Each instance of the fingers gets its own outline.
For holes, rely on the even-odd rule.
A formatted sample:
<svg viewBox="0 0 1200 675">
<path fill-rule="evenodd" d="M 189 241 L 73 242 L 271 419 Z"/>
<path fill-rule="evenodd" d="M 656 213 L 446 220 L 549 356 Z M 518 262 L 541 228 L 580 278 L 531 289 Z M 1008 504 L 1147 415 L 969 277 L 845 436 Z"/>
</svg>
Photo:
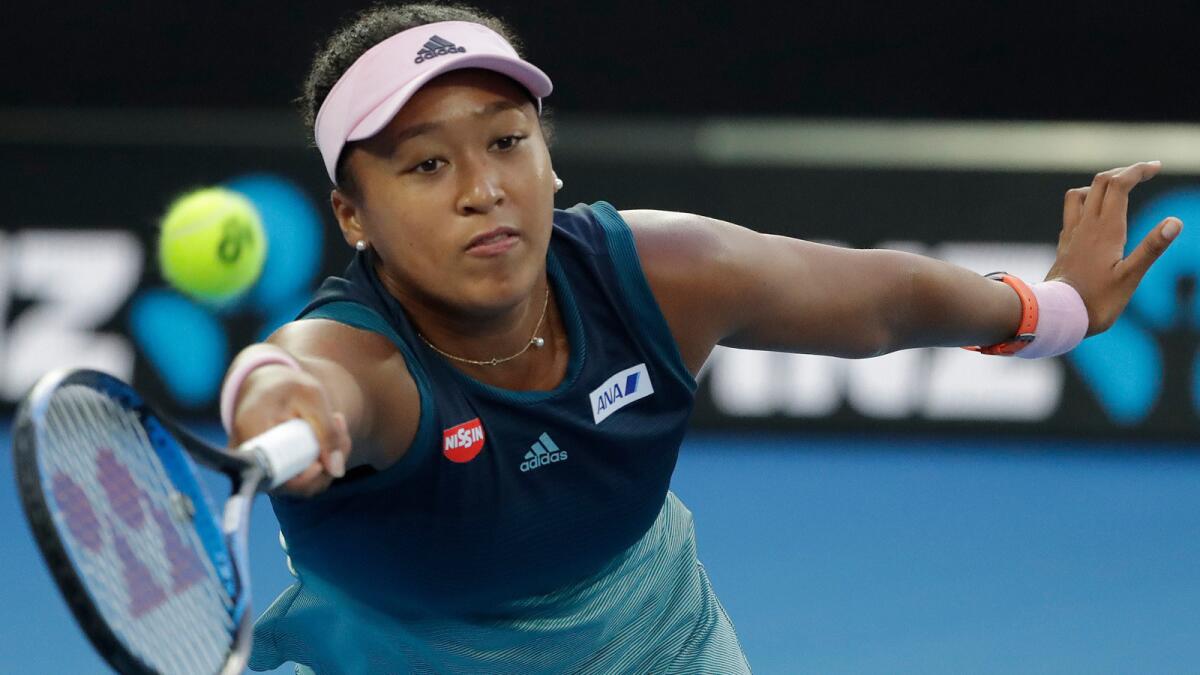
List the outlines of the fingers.
<svg viewBox="0 0 1200 675">
<path fill-rule="evenodd" d="M 349 449 L 349 443 L 344 441 L 346 434 L 344 417 L 337 413 L 330 413 L 327 406 L 321 406 L 314 410 L 317 424 L 310 418 L 309 423 L 313 426 L 320 442 L 320 454 L 318 460 L 328 474 L 335 478 L 343 477 L 345 472 L 345 456 Z"/>
<path fill-rule="evenodd" d="M 256 373 L 253 380 L 248 380 L 253 386 L 244 391 L 235 412 L 233 438 L 248 438 L 287 421 L 298 418 L 305 420 L 313 430 L 319 445 L 319 454 L 315 461 L 298 476 L 280 487 L 285 491 L 309 497 L 326 488 L 334 479 L 344 477 L 351 444 L 347 421 L 343 414 L 334 412 L 326 390 L 312 374 L 291 369 L 278 369 L 269 372 L 264 368 L 264 373 Z"/>
<path fill-rule="evenodd" d="M 1064 227 L 1052 275 L 1071 279 L 1083 298 L 1091 321 L 1090 333 L 1103 331 L 1116 319 L 1149 268 L 1162 254 L 1181 231 L 1182 223 L 1174 217 L 1163 220 L 1125 257 L 1128 218 L 1129 194 L 1136 185 L 1157 175 L 1161 169 L 1161 162 L 1139 163 L 1098 173 L 1090 186 L 1069 191 L 1064 200 Z"/>
<path fill-rule="evenodd" d="M 1104 196 L 1110 180 L 1120 169 L 1112 169 L 1096 174 L 1090 186 L 1083 208 L 1083 217 L 1090 218 L 1098 218 L 1102 208 Z"/>
<path fill-rule="evenodd" d="M 331 452 L 328 465 L 329 473 L 338 478 L 345 476 L 347 454 L 349 454 L 351 443 L 347 422 L 344 414 L 340 412 L 333 413 L 336 449 Z"/>
<path fill-rule="evenodd" d="M 307 421 L 317 436 L 320 446 L 320 453 L 315 461 L 297 476 L 283 484 L 280 489 L 291 494 L 307 497 L 323 492 L 335 479 L 345 476 L 346 459 L 350 446 L 350 439 L 345 418 L 342 413 L 321 414 L 325 409 L 319 408 L 315 410 L 309 410 L 309 414 L 298 415 Z"/>
<path fill-rule="evenodd" d="M 1152 229 L 1132 253 L 1119 264 L 1124 268 L 1122 271 L 1131 287 L 1136 287 L 1150 267 L 1177 237 L 1182 229 L 1182 223 L 1178 218 L 1168 217 Z"/>
<path fill-rule="evenodd" d="M 344 416 L 334 412 L 324 389 L 316 379 L 309 374 L 290 373 L 291 379 L 284 388 L 287 403 L 280 422 L 297 417 L 304 419 L 312 428 L 319 442 L 319 454 L 317 462 L 330 476 L 337 479 L 345 475 L 346 455 L 350 449 Z"/>
<path fill-rule="evenodd" d="M 1102 213 L 1115 214 L 1121 214 L 1120 225 L 1124 231 L 1125 221 L 1124 217 L 1127 212 L 1129 192 L 1137 185 L 1151 178 L 1161 170 L 1161 162 L 1154 161 L 1135 164 L 1120 170 L 1107 181 L 1107 185 L 1101 209 Z"/>
<path fill-rule="evenodd" d="M 1138 184 L 1153 177 L 1161 168 L 1161 162 L 1154 161 L 1150 162 L 1141 162 L 1125 167 L 1116 168 L 1096 174 L 1084 204 L 1084 217 L 1100 218 L 1102 211 L 1114 212 L 1112 208 L 1119 208 L 1122 215 L 1127 205 L 1128 193 Z M 1105 204 L 1111 202 L 1111 207 Z M 1115 200 L 1114 204 L 1109 200 Z"/>
<path fill-rule="evenodd" d="M 328 488 L 333 479 L 320 463 L 314 462 L 307 467 L 301 474 L 284 483 L 278 489 L 291 494 L 307 497 L 315 495 Z"/>
<path fill-rule="evenodd" d="M 1067 191 L 1064 200 L 1062 238 L 1069 238 L 1082 216 L 1085 199 L 1090 190 L 1089 186 L 1071 189 Z"/>
</svg>

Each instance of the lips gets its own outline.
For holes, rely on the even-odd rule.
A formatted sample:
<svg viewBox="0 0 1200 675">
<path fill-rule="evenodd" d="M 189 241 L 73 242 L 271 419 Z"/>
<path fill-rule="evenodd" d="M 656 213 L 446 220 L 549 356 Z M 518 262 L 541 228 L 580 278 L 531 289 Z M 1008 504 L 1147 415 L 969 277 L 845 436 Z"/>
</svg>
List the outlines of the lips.
<svg viewBox="0 0 1200 675">
<path fill-rule="evenodd" d="M 501 243 L 511 237 L 517 237 L 518 234 L 515 228 L 507 227 L 498 227 L 481 234 L 476 234 L 467 244 L 467 251 L 474 249 L 477 246 L 486 246 Z"/>
</svg>

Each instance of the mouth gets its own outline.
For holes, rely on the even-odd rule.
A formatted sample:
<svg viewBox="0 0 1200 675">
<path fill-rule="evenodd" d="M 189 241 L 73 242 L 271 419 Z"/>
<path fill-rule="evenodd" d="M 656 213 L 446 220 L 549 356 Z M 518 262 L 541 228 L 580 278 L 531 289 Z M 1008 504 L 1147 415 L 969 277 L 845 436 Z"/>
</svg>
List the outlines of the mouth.
<svg viewBox="0 0 1200 675">
<path fill-rule="evenodd" d="M 475 236 L 467 243 L 466 252 L 470 254 L 486 256 L 497 255 L 506 251 L 518 242 L 520 237 L 519 233 L 516 229 L 509 227 L 499 227 Z"/>
</svg>

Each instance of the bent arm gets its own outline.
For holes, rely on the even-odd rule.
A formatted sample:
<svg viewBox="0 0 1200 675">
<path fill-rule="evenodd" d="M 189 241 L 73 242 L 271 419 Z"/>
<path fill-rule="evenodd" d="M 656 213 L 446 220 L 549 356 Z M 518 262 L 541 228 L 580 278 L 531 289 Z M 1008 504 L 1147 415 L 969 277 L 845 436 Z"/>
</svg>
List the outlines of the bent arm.
<svg viewBox="0 0 1200 675">
<path fill-rule="evenodd" d="M 857 358 L 873 356 L 910 347 L 992 344 L 1012 338 L 1021 320 L 1020 299 L 1010 288 L 968 270 L 933 259 L 897 251 L 848 249 L 759 233 L 725 222 L 689 214 L 654 211 L 631 211 L 622 213 L 630 224 L 648 281 L 679 344 L 687 365 L 696 373 L 714 345 L 820 354 Z"/>
</svg>

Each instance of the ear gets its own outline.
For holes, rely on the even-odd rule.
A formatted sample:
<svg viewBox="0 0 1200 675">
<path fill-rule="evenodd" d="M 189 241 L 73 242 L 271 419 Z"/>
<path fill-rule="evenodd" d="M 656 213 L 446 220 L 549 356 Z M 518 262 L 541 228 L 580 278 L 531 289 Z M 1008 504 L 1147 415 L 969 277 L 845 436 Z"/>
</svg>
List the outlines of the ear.
<svg viewBox="0 0 1200 675">
<path fill-rule="evenodd" d="M 345 241 L 353 249 L 358 241 L 368 239 L 360 223 L 359 207 L 350 196 L 336 188 L 330 192 L 330 203 Z"/>
</svg>

